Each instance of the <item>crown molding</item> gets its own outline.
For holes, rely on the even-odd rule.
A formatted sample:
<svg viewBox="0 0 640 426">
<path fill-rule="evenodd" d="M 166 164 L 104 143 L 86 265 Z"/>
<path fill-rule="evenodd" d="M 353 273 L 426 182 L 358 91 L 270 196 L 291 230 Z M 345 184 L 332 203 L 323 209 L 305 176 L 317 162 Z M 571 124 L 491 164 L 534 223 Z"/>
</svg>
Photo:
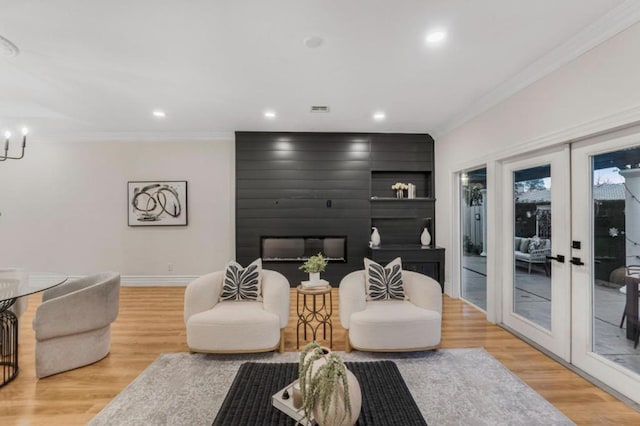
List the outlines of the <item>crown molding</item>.
<svg viewBox="0 0 640 426">
<path fill-rule="evenodd" d="M 488 164 L 493 161 L 500 161 L 533 151 L 556 146 L 560 144 L 577 142 L 611 132 L 640 125 L 640 104 L 632 107 L 569 127 L 530 139 L 517 142 L 504 149 L 488 151 L 480 157 L 455 164 L 450 167 L 450 173 L 456 173 L 474 168 L 481 164 Z"/>
<path fill-rule="evenodd" d="M 201 142 L 224 141 L 226 142 L 235 140 L 235 134 L 232 132 L 196 132 L 174 133 L 167 132 L 163 133 L 135 132 L 92 132 L 94 133 L 55 134 L 40 137 L 31 135 L 32 139 L 37 139 L 37 142 L 54 143 L 81 143 L 104 142 L 125 142 L 129 143 L 146 142 Z"/>
<path fill-rule="evenodd" d="M 432 134 L 436 138 L 441 137 L 505 100 L 526 87 L 548 75 L 602 43 L 640 21 L 640 1 L 634 0 L 626 0 L 625 2 L 610 11 L 575 35 L 534 62 L 472 103 L 463 111 L 436 128 Z"/>
</svg>

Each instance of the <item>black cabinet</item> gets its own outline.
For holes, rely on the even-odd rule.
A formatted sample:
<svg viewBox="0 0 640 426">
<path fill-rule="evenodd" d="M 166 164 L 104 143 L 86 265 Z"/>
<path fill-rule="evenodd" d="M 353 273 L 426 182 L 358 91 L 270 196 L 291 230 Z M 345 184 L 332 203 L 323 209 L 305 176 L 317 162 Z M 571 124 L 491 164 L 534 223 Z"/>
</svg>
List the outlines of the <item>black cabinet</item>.
<svg viewBox="0 0 640 426">
<path fill-rule="evenodd" d="M 369 248 L 369 254 L 370 258 L 378 263 L 385 264 L 397 257 L 402 258 L 402 265 L 404 270 L 410 270 L 428 275 L 438 281 L 443 292 L 444 285 L 445 249 L 438 247 L 422 247 L 417 244 L 411 245 L 407 244 L 401 245 L 391 245 L 382 245 L 377 248 Z"/>
</svg>

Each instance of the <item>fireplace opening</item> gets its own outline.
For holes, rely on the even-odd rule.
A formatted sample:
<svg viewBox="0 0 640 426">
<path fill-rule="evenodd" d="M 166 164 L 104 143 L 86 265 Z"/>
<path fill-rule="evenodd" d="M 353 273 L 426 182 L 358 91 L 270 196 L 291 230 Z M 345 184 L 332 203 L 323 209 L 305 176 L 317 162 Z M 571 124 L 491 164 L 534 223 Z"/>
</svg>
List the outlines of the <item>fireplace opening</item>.
<svg viewBox="0 0 640 426">
<path fill-rule="evenodd" d="M 298 262 L 307 260 L 311 256 L 321 253 L 331 262 L 347 262 L 347 236 L 329 237 L 261 237 L 261 257 L 263 262 Z"/>
</svg>

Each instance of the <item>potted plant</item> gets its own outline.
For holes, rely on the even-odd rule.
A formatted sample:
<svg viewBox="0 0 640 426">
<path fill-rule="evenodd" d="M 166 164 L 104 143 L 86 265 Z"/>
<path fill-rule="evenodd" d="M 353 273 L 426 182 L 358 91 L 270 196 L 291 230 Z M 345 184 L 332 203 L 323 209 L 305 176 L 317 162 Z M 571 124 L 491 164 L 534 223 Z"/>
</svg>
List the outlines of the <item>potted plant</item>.
<svg viewBox="0 0 640 426">
<path fill-rule="evenodd" d="M 299 382 L 302 399 L 302 406 L 306 418 L 310 420 L 312 413 L 319 426 L 333 426 L 354 425 L 359 416 L 362 402 L 361 390 L 357 379 L 347 368 L 339 356 L 326 348 L 322 347 L 315 341 L 306 346 L 300 354 L 299 371 Z"/>
<path fill-rule="evenodd" d="M 309 273 L 309 281 L 314 282 L 318 282 L 320 279 L 320 272 L 324 272 L 328 261 L 322 254 L 321 252 L 316 255 L 312 256 L 304 263 L 298 268 L 308 273 Z"/>
</svg>

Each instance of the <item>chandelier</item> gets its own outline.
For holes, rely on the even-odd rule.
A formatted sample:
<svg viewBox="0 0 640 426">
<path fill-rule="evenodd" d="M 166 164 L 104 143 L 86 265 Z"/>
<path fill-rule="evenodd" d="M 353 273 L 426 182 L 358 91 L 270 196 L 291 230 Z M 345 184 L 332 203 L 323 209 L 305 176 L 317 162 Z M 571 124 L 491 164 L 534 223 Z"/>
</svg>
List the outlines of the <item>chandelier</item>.
<svg viewBox="0 0 640 426">
<path fill-rule="evenodd" d="M 22 150 L 20 156 L 9 156 L 8 153 L 9 150 L 11 133 L 8 131 L 4 133 L 5 138 L 4 151 L 4 155 L 0 155 L 0 161 L 4 161 L 8 159 L 23 159 L 26 145 L 26 139 L 28 132 L 28 130 L 25 126 L 22 130 L 23 139 L 22 137 Z"/>
</svg>

